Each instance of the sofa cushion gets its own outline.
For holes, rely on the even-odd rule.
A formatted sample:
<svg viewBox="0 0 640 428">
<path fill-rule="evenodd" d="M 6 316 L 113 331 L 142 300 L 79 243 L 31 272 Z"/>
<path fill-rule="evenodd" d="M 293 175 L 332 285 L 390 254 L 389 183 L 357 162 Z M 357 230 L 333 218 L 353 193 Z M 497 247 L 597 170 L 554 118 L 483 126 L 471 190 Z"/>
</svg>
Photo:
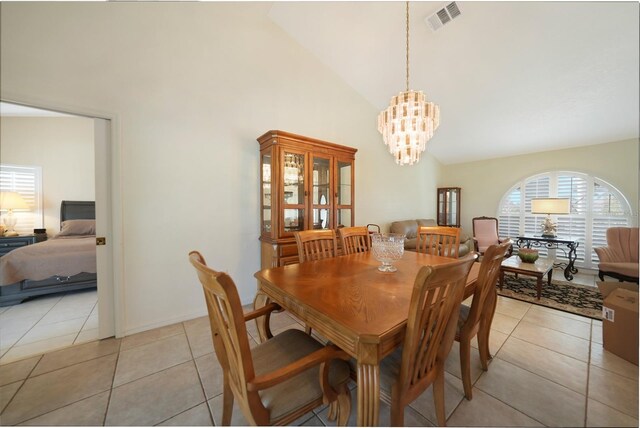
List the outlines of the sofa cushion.
<svg viewBox="0 0 640 428">
<path fill-rule="evenodd" d="M 403 221 L 397 221 L 392 223 L 390 229 L 390 233 L 400 233 L 405 235 L 406 239 L 415 239 L 417 235 L 417 230 L 418 224 L 416 220 L 405 220 Z"/>
</svg>

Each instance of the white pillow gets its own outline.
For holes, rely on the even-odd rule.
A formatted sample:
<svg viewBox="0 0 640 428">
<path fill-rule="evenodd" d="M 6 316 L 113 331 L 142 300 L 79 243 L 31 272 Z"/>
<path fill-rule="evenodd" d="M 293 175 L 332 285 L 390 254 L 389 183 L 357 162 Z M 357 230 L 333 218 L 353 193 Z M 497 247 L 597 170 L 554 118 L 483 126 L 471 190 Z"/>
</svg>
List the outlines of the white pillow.
<svg viewBox="0 0 640 428">
<path fill-rule="evenodd" d="M 91 219 L 83 219 L 81 220 L 69 220 L 62 222 L 61 227 L 61 231 L 56 235 L 57 237 L 66 236 L 96 235 L 95 220 Z"/>
</svg>

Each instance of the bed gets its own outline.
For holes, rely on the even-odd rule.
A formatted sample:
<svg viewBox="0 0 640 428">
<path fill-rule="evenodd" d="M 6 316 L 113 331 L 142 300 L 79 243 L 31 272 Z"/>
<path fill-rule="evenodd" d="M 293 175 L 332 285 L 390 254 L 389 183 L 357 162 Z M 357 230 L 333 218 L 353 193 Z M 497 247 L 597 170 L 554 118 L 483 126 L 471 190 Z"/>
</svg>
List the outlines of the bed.
<svg viewBox="0 0 640 428">
<path fill-rule="evenodd" d="M 42 295 L 97 287 L 95 236 L 95 201 L 61 201 L 61 230 L 56 236 L 45 241 L 15 249 L 0 258 L 0 306 L 7 306 L 17 304 L 29 298 Z"/>
</svg>

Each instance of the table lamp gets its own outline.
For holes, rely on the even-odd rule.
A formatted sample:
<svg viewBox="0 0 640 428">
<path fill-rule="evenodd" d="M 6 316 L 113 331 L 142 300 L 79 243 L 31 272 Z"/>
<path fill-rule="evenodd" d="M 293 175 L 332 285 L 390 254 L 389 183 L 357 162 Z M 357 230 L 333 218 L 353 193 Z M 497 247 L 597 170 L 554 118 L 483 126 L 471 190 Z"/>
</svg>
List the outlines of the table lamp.
<svg viewBox="0 0 640 428">
<path fill-rule="evenodd" d="M 542 237 L 556 237 L 556 231 L 557 227 L 551 218 L 551 214 L 570 214 L 570 198 L 538 198 L 536 199 L 532 199 L 531 204 L 531 214 L 547 214 L 547 216 L 544 220 L 541 226 L 542 230 Z"/>
<path fill-rule="evenodd" d="M 3 216 L 3 222 L 7 229 L 4 233 L 4 236 L 18 236 L 18 234 L 15 230 L 15 227 L 17 220 L 13 213 L 14 210 L 27 210 L 30 208 L 19 193 L 15 192 L 4 191 L 0 193 L 0 211 L 7 212 L 7 214 Z"/>
</svg>

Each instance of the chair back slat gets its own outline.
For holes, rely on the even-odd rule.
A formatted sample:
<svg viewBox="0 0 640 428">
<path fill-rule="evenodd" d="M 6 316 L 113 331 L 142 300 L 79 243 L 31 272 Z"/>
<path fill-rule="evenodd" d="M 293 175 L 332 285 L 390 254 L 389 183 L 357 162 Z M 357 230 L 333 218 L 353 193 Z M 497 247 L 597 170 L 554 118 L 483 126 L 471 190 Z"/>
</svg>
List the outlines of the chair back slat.
<svg viewBox="0 0 640 428">
<path fill-rule="evenodd" d="M 508 240 L 501 244 L 489 246 L 483 256 L 473 297 L 468 317 L 464 326 L 473 326 L 480 322 L 480 318 L 484 310 L 489 307 L 493 307 L 493 303 L 497 297 L 496 285 L 500 271 L 501 264 L 509 250 L 512 241 Z"/>
<path fill-rule="evenodd" d="M 346 227 L 338 229 L 339 237 L 341 242 L 342 250 L 344 254 L 351 254 L 369 251 L 371 248 L 371 237 L 367 227 L 361 227 L 357 226 L 355 227 Z"/>
<path fill-rule="evenodd" d="M 196 270 L 203 289 L 208 310 L 214 348 L 217 357 L 224 372 L 228 374 L 231 388 L 245 400 L 249 400 L 249 396 L 257 392 L 247 392 L 247 381 L 253 379 L 255 375 L 241 303 L 235 284 L 228 274 L 216 271 L 206 266 L 205 260 L 199 252 L 193 250 L 189 255 L 189 260 Z"/>
<path fill-rule="evenodd" d="M 334 257 L 337 255 L 337 242 L 336 235 L 334 230 L 309 230 L 307 231 L 300 231 L 294 233 L 298 249 L 298 254 L 300 263 Z"/>
<path fill-rule="evenodd" d="M 418 252 L 435 255 L 453 258 L 458 258 L 458 254 L 460 243 L 460 229 L 454 227 L 422 226 L 418 228 L 416 248 Z"/>
<path fill-rule="evenodd" d="M 450 263 L 433 266 L 424 266 L 419 272 L 415 281 L 411 299 L 406 333 L 403 347 L 402 362 L 397 387 L 411 395 L 413 388 L 420 391 L 421 384 L 430 383 L 437 370 L 437 365 L 443 365 L 450 350 L 455 336 L 459 307 L 463 297 L 467 277 L 472 265 L 476 258 L 476 254 Z"/>
</svg>

